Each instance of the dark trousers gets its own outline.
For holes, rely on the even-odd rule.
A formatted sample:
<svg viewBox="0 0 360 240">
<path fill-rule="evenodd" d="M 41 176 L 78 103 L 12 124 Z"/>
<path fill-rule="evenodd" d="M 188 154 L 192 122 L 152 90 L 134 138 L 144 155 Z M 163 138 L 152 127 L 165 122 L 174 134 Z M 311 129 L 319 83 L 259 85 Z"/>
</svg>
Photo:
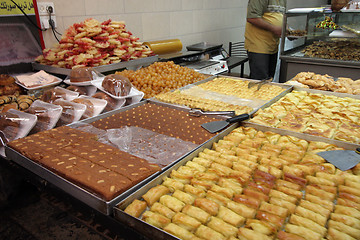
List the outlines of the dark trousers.
<svg viewBox="0 0 360 240">
<path fill-rule="evenodd" d="M 273 54 L 267 54 L 248 52 L 249 63 L 250 69 L 250 78 L 260 80 L 272 78 L 274 77 L 277 63 L 277 53 Z"/>
</svg>

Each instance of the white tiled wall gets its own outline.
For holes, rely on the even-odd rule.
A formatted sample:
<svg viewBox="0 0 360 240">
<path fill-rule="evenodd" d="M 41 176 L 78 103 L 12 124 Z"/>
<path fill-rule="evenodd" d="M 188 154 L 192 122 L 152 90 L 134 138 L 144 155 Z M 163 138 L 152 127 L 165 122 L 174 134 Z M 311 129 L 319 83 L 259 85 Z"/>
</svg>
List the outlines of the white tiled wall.
<svg viewBox="0 0 360 240">
<path fill-rule="evenodd" d="M 216 44 L 223 44 L 226 49 L 229 41 L 243 41 L 246 18 L 246 14 L 247 0 L 100 0 L 38 0 L 38 2 L 54 2 L 58 27 L 57 28 L 58 32 L 63 32 L 71 25 L 82 21 L 88 18 L 94 18 L 100 21 L 104 21 L 110 19 L 119 21 L 124 20 L 128 29 L 142 41 L 147 41 L 179 38 L 182 42 L 184 47 L 188 45 L 204 41 Z M 301 7 L 311 7 L 325 5 L 327 0 L 288 0 L 288 8 Z M 57 42 L 52 32 L 49 30 L 44 33 L 44 39 L 46 47 L 50 47 Z"/>
</svg>

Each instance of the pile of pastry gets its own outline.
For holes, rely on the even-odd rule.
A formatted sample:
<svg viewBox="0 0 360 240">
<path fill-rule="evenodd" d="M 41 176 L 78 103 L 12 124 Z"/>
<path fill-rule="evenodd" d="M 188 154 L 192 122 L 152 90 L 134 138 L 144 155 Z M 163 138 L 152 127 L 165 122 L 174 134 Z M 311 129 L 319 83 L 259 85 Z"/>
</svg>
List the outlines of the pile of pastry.
<svg viewBox="0 0 360 240">
<path fill-rule="evenodd" d="M 206 78 L 206 76 L 190 68 L 181 66 L 176 64 L 172 61 L 165 62 L 156 62 L 147 67 L 141 68 L 135 71 L 133 70 L 126 70 L 119 72 L 115 73 L 128 77 L 134 87 L 141 91 L 145 93 L 145 98 L 150 98 L 155 96 L 155 95 L 175 89 L 197 82 Z"/>
<path fill-rule="evenodd" d="M 290 136 L 283 136 L 270 132 L 262 132 L 252 128 L 241 127 L 234 130 L 222 140 L 214 144 L 212 149 L 204 149 L 198 156 L 172 172 L 162 183 L 149 189 L 140 199 L 136 199 L 124 209 L 125 212 L 182 239 L 319 239 L 360 239 L 360 164 L 346 172 L 340 171 L 316 154 L 320 151 L 339 149 L 336 146 L 321 142 L 310 142 Z"/>
<path fill-rule="evenodd" d="M 305 47 L 302 51 L 306 57 L 312 57 L 328 59 L 332 59 L 350 61 L 360 61 L 360 44 L 358 41 L 350 40 L 345 40 L 342 39 L 334 41 L 316 41 L 309 45 Z"/>
<path fill-rule="evenodd" d="M 251 99 L 270 100 L 275 97 L 279 94 L 284 91 L 284 88 L 276 85 L 270 84 L 264 84 L 259 90 L 256 86 L 248 88 L 250 81 L 241 80 L 232 78 L 219 77 L 211 81 L 206 82 L 198 86 L 204 89 L 210 91 L 217 92 L 222 94 L 233 95 L 237 97 L 247 99 Z"/>
<path fill-rule="evenodd" d="M 310 93 L 303 91 L 294 91 L 289 93 L 278 101 L 267 108 L 259 110 L 250 121 L 255 123 L 309 134 L 354 143 L 360 143 L 360 99 L 346 97 L 342 98 L 336 96 Z"/>
<path fill-rule="evenodd" d="M 236 115 L 246 113 L 250 113 L 254 108 L 275 97 L 285 90 L 285 89 L 275 85 L 268 84 L 264 85 L 258 90 L 256 86 L 248 88 L 249 81 L 247 81 L 231 78 L 219 77 L 186 89 L 163 93 L 155 96 L 156 99 L 161 101 L 180 105 L 184 105 L 191 108 L 198 108 L 207 111 L 235 111 Z"/>
<path fill-rule="evenodd" d="M 52 48 L 43 49 L 43 55 L 41 55 L 35 60 L 43 64 L 66 68 L 70 68 L 84 66 L 92 67 L 136 59 L 146 57 L 152 55 L 152 51 L 140 42 L 138 38 L 132 35 L 132 33 L 125 28 L 125 22 L 108 20 L 101 23 L 94 19 L 90 18 L 80 23 L 75 23 L 66 30 L 59 43 L 59 44 Z"/>
<path fill-rule="evenodd" d="M 235 111 L 235 114 L 238 115 L 245 113 L 249 113 L 254 109 L 248 106 L 242 106 L 224 102 L 222 101 L 212 99 L 202 98 L 194 95 L 190 95 L 186 94 L 186 90 L 184 91 L 176 90 L 178 91 L 163 93 L 155 96 L 156 99 L 164 102 L 173 104 L 182 105 L 192 108 L 196 108 L 201 109 L 205 111 Z"/>
<path fill-rule="evenodd" d="M 307 87 L 313 89 L 336 92 L 360 95 L 360 79 L 354 80 L 350 78 L 340 77 L 336 80 L 332 77 L 326 74 L 325 75 L 317 74 L 313 72 L 300 72 L 292 79 L 287 84 L 293 84 L 297 85 L 296 82 L 300 83 L 302 87 Z"/>
</svg>

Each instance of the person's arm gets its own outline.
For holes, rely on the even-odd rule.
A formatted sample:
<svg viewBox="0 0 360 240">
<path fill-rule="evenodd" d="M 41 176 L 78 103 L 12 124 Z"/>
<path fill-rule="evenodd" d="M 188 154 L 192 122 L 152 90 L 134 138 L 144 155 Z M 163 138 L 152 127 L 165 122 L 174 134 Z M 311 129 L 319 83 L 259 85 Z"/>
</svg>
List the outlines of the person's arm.
<svg viewBox="0 0 360 240">
<path fill-rule="evenodd" d="M 263 19 L 264 18 L 259 17 L 257 18 L 247 18 L 247 22 L 248 22 L 259 28 L 272 32 L 275 35 L 281 38 L 282 28 L 281 26 L 276 26 L 271 24 Z"/>
</svg>

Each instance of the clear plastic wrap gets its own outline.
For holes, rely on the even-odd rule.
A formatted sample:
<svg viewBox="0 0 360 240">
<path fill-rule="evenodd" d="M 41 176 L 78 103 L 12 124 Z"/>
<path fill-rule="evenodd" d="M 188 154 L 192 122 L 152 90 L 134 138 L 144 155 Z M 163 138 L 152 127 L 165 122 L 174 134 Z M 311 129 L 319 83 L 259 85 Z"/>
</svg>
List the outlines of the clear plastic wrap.
<svg viewBox="0 0 360 240">
<path fill-rule="evenodd" d="M 60 126 L 69 124 L 80 120 L 86 109 L 86 106 L 83 104 L 67 101 L 62 99 L 58 99 L 54 101 L 54 104 L 59 105 L 63 108 L 63 110 L 60 118 L 56 126 Z"/>
<path fill-rule="evenodd" d="M 120 150 L 131 154 L 163 167 L 175 161 L 185 154 L 197 147 L 198 145 L 191 142 L 181 140 L 181 139 L 172 137 L 154 132 L 143 128 L 133 126 L 129 127 L 126 126 L 121 128 L 105 130 L 98 129 L 88 124 L 79 123 L 75 127 L 80 130 L 93 133 L 98 135 L 98 141 L 104 143 L 109 144 L 116 147 Z"/>
<path fill-rule="evenodd" d="M 79 95 L 79 93 L 60 87 L 56 87 L 52 89 L 50 89 L 44 92 L 40 99 L 41 100 L 45 102 L 52 103 L 58 99 L 63 99 L 69 101 L 70 101 L 78 97 Z"/>
<path fill-rule="evenodd" d="M 88 86 L 92 85 L 91 82 L 91 81 L 96 79 L 99 78 L 104 77 L 104 75 L 94 69 L 90 67 L 79 67 L 81 68 L 76 68 L 72 69 L 69 76 L 68 75 L 64 81 L 66 84 L 78 86 Z"/>
<path fill-rule="evenodd" d="M 44 102 L 40 100 L 36 100 L 30 107 L 27 111 L 29 113 L 37 116 L 37 122 L 33 129 L 30 131 L 33 133 L 52 129 L 55 126 L 59 119 L 61 115 L 63 110 L 61 106 Z"/>
<path fill-rule="evenodd" d="M 29 132 L 35 125 L 37 121 L 37 116 L 27 113 L 19 111 L 14 109 L 11 109 L 4 113 L 0 113 L 0 129 L 4 134 L 6 138 L 6 141 L 11 141 L 20 138 L 25 137 Z"/>
<path fill-rule="evenodd" d="M 80 97 L 73 100 L 71 101 L 74 102 L 86 105 L 86 109 L 83 115 L 82 116 L 83 120 L 85 118 L 93 117 L 98 115 L 103 111 L 107 104 L 107 101 L 102 99 L 99 99 L 87 96 L 80 96 Z"/>
</svg>

